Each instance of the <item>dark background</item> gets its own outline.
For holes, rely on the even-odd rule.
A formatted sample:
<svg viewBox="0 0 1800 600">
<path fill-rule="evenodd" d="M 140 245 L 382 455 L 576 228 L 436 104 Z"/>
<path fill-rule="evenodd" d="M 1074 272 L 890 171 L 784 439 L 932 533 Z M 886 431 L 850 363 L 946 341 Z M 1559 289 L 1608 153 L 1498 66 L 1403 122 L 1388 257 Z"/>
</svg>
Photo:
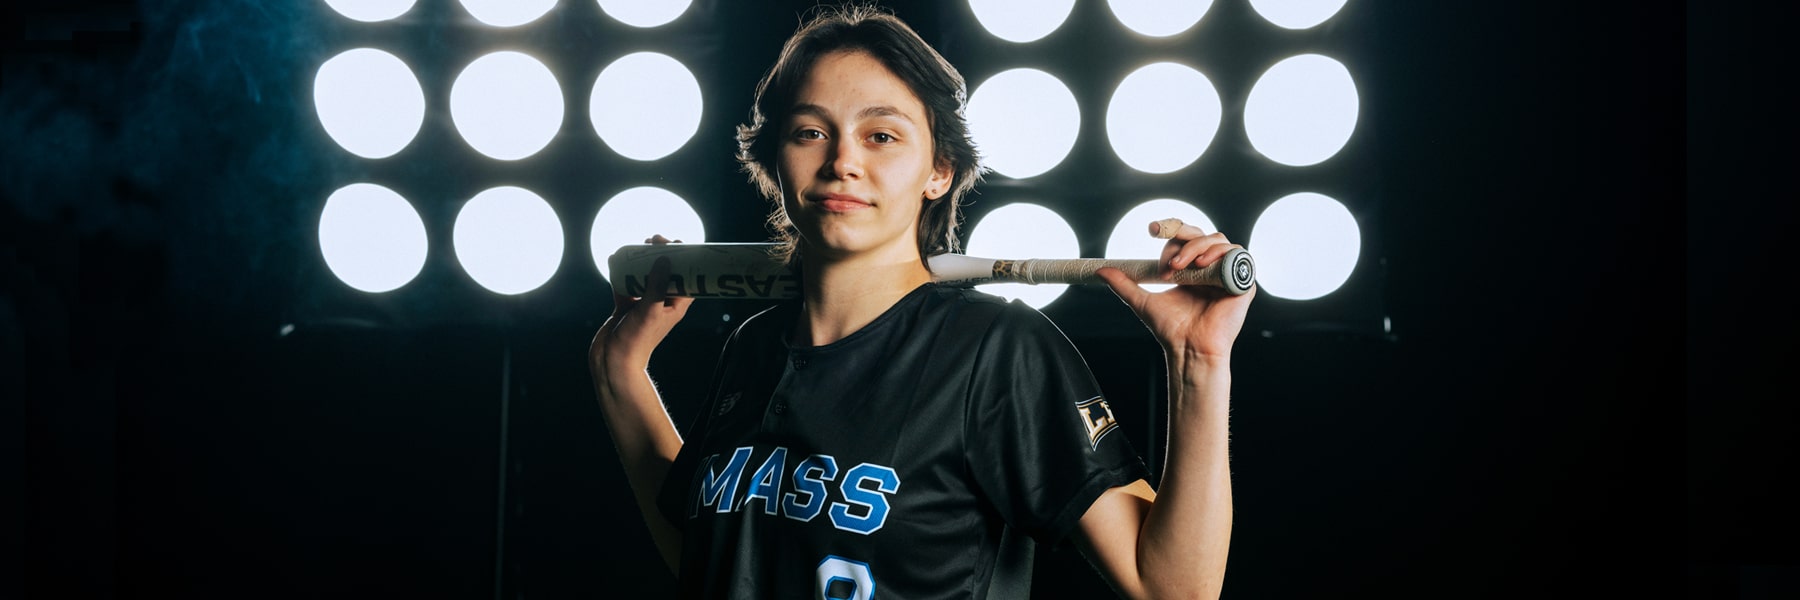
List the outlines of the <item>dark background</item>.
<svg viewBox="0 0 1800 600">
<path fill-rule="evenodd" d="M 484 173 L 484 163 L 362 162 L 328 150 L 310 108 L 310 72 L 327 56 L 370 35 L 331 26 L 314 2 L 143 2 L 9 3 L 0 94 L 0 381 L 6 434 L 4 563 L 26 597 L 658 597 L 672 580 L 653 555 L 593 401 L 581 356 L 609 302 L 597 277 L 561 275 L 523 300 L 473 293 L 438 242 L 419 280 L 389 295 L 358 295 L 329 279 L 316 252 L 317 209 L 330 190 L 356 179 L 409 182 L 408 197 L 463 197 L 504 177 L 565 181 L 539 193 L 596 196 L 641 183 L 665 183 L 687 196 L 735 199 L 704 210 L 709 223 L 748 223 L 710 238 L 751 241 L 762 208 L 732 170 L 727 132 L 742 108 L 709 109 L 698 136 L 669 163 L 603 186 L 557 175 L 571 157 L 602 156 L 575 103 L 539 172 Z M 1390 336 L 1344 331 L 1288 334 L 1260 297 L 1235 358 L 1233 444 L 1236 519 L 1225 596 L 1241 598 L 1378 597 L 1794 597 L 1800 585 L 1800 519 L 1793 515 L 1796 411 L 1779 376 L 1797 327 L 1774 274 L 1784 266 L 1793 125 L 1786 15 L 1706 3 L 1352 3 L 1363 110 L 1359 167 L 1381 202 L 1362 225 L 1378 234 L 1380 307 L 1395 325 Z M 751 67 L 696 75 L 747 90 L 795 22 L 793 6 L 698 0 L 700 18 L 655 34 L 603 31 Z M 1153 398 L 1158 384 L 1149 340 L 1102 290 L 1075 290 L 1045 312 L 1068 330 L 1113 398 Z M 652 366 L 679 422 L 685 422 L 721 336 L 749 307 L 699 307 Z M 1042 549 L 1038 596 L 1083 596 L 1105 588 L 1074 551 Z M 954 61 L 975 60 L 936 3 L 891 3 Z M 1145 454 L 1155 457 L 1154 402 L 1117 402 Z M 409 42 L 412 54 L 472 52 L 454 31 Z M 450 203 L 416 202 L 434 241 L 447 240 Z M 457 142 L 447 124 L 429 122 L 407 151 Z M 544 35 L 594 35 L 571 16 Z M 563 271 L 585 262 L 585 237 L 572 240 Z M 1105 10 L 1080 0 L 1077 16 Z"/>
</svg>

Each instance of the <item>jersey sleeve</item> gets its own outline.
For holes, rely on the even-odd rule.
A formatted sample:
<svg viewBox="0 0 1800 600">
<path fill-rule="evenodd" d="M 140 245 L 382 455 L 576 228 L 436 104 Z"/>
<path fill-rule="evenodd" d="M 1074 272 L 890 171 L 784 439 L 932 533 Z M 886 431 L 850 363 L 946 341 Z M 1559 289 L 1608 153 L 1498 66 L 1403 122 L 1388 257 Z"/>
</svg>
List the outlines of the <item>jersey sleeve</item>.
<svg viewBox="0 0 1800 600">
<path fill-rule="evenodd" d="M 1127 438 L 1081 354 L 1067 338 L 1044 314 L 1013 300 L 989 330 L 976 357 L 970 384 L 965 435 L 966 459 L 978 487 L 1003 519 L 1049 547 L 1072 531 L 1088 507 L 1107 489 L 1147 478 L 1149 472 Z"/>
<path fill-rule="evenodd" d="M 686 512 L 690 480 L 680 474 L 692 473 L 697 468 L 704 435 L 711 420 L 718 410 L 722 385 L 730 372 L 738 367 L 740 346 L 749 329 L 763 325 L 765 315 L 776 309 L 770 308 L 753 315 L 741 323 L 725 341 L 709 380 L 706 398 L 695 415 L 685 428 L 677 428 L 684 442 L 672 463 L 657 496 L 657 507 L 662 516 L 678 530 L 684 530 L 687 523 Z"/>
</svg>

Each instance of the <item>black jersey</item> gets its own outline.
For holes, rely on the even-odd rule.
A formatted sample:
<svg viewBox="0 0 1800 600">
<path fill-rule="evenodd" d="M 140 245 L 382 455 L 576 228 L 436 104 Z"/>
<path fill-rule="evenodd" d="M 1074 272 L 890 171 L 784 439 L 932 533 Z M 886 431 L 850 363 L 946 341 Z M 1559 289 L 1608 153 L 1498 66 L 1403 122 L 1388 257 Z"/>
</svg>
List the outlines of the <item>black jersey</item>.
<svg viewBox="0 0 1800 600">
<path fill-rule="evenodd" d="M 795 347 L 788 342 L 799 314 L 798 300 L 775 306 L 744 322 L 725 344 L 708 403 L 689 429 L 659 497 L 660 510 L 682 531 L 680 598 L 1023 598 L 1029 589 L 1033 542 L 1054 543 L 1068 535 L 1101 492 L 1148 476 L 1144 464 L 1129 444 L 1078 351 L 1052 322 L 1030 306 L 969 289 L 927 284 L 911 292 L 874 321 L 842 340 L 820 347 Z"/>
</svg>

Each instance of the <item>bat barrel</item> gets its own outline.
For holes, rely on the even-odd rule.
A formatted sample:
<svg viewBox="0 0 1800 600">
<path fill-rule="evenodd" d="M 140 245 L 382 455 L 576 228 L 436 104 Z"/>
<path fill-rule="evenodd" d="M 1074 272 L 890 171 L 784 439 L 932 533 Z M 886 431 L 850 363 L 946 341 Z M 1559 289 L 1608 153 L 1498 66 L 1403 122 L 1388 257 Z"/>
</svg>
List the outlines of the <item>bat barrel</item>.
<svg viewBox="0 0 1800 600">
<path fill-rule="evenodd" d="M 659 277 L 662 282 L 662 296 L 719 299 L 738 299 L 761 300 L 800 297 L 799 274 L 772 255 L 775 245 L 767 243 L 702 243 L 698 244 L 637 244 L 621 246 L 608 259 L 611 282 L 617 292 L 637 298 L 651 292 Z M 662 271 L 658 272 L 657 261 L 663 261 Z"/>
</svg>

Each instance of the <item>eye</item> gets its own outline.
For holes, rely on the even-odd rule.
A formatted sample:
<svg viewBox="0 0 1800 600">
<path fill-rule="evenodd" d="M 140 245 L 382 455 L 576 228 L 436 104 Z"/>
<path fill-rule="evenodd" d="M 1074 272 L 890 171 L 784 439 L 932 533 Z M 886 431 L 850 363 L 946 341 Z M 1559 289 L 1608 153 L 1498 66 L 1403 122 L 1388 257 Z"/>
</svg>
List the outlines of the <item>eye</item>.
<svg viewBox="0 0 1800 600">
<path fill-rule="evenodd" d="M 805 128 L 796 131 L 792 136 L 798 140 L 820 140 L 825 138 L 824 132 L 817 129 L 809 128 Z"/>
<path fill-rule="evenodd" d="M 890 134 L 883 132 L 878 132 L 870 135 L 870 140 L 878 144 L 887 144 L 897 141 L 897 138 Z"/>
</svg>

